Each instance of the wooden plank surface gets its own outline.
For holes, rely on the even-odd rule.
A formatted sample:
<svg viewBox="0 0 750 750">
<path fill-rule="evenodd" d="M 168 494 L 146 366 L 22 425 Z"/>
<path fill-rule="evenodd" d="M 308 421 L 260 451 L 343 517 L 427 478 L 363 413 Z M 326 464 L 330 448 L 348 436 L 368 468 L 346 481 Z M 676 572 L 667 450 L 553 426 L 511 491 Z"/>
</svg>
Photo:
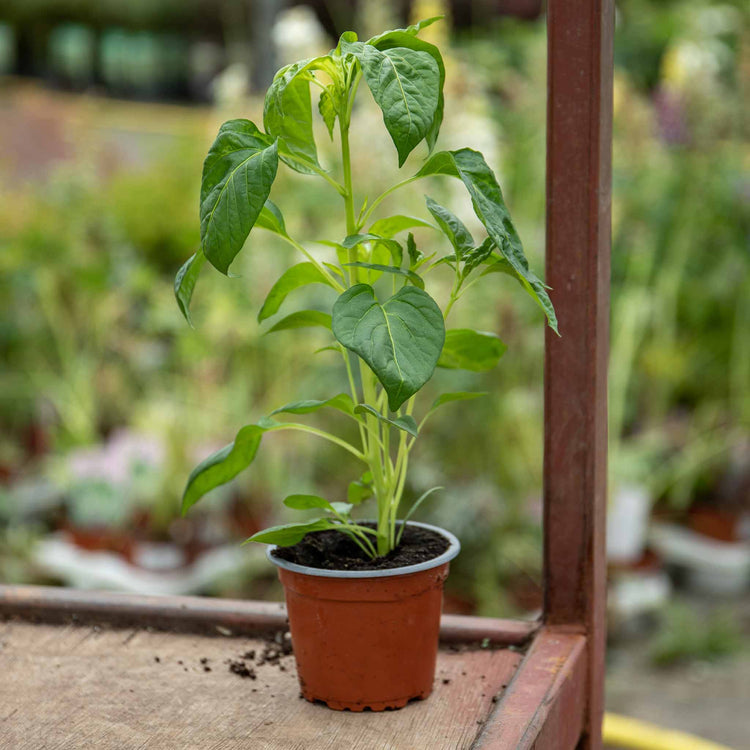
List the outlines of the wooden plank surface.
<svg viewBox="0 0 750 750">
<path fill-rule="evenodd" d="M 240 750 L 456 750 L 470 748 L 496 697 L 510 681 L 523 655 L 510 649 L 459 652 L 449 649 L 440 651 L 435 689 L 428 701 L 412 703 L 400 711 L 380 713 L 335 712 L 300 699 L 292 655 L 259 666 L 246 661 L 255 670 L 256 680 L 231 674 L 227 662 L 253 649 L 260 654 L 266 642 L 261 639 L 216 637 L 83 626 L 57 626 L 9 621 L 0 625 L 0 747 L 16 750 L 69 750 L 80 748 L 103 750 Z"/>
<path fill-rule="evenodd" d="M 584 716 L 586 683 L 585 674 L 586 639 L 582 636 L 545 629 L 537 636 L 509 686 L 484 725 L 475 746 L 479 750 L 574 750 L 578 744 Z"/>
<path fill-rule="evenodd" d="M 606 564 L 605 535 L 607 451 L 607 366 L 608 362 L 611 181 L 612 94 L 614 0 L 548 0 L 547 223 L 546 278 L 558 315 L 561 338 L 547 330 L 545 366 L 545 622 L 550 625 L 574 626 L 588 635 L 587 711 L 582 748 L 601 748 L 601 722 L 603 711 Z"/>
</svg>

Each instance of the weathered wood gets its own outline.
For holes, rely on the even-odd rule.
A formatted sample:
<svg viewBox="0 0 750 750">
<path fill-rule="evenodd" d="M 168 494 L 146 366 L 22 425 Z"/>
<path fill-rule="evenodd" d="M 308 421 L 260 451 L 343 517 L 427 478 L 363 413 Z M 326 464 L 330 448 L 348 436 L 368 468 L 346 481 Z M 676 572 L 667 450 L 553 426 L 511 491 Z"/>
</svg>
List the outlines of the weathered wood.
<svg viewBox="0 0 750 750">
<path fill-rule="evenodd" d="M 440 651 L 435 689 L 429 700 L 413 703 L 398 712 L 362 713 L 335 712 L 300 699 L 292 655 L 281 658 L 281 665 L 268 663 L 255 667 L 256 679 L 242 679 L 228 670 L 227 659 L 237 659 L 251 648 L 260 654 L 265 642 L 259 639 L 221 638 L 182 634 L 76 626 L 57 626 L 10 622 L 0 626 L 0 747 L 16 750 L 70 749 L 123 750 L 369 750 L 458 750 L 470 747 L 493 705 L 492 698 L 509 683 L 523 655 L 511 650 Z"/>
<path fill-rule="evenodd" d="M 286 607 L 280 603 L 170 596 L 161 597 L 87 591 L 41 586 L 0 586 L 0 615 L 38 622 L 87 625 L 105 624 L 120 627 L 146 627 L 177 632 L 245 636 L 286 628 Z M 445 643 L 479 643 L 487 639 L 491 644 L 522 645 L 528 641 L 538 627 L 537 623 L 489 618 L 444 615 L 441 624 L 441 640 Z"/>
<path fill-rule="evenodd" d="M 612 52 L 614 21 L 613 0 L 549 0 L 548 11 L 547 245 L 546 276 L 559 317 L 561 338 L 547 331 L 545 369 L 545 619 L 548 624 L 577 627 L 588 636 L 587 717 L 584 728 L 583 748 L 600 748 L 603 705 L 605 586 L 605 519 L 607 452 L 606 395 L 608 347 L 611 166 Z"/>
<path fill-rule="evenodd" d="M 580 737 L 585 709 L 585 674 L 586 640 L 584 636 L 560 632 L 545 628 L 537 637 L 505 693 L 486 723 L 474 747 L 483 750 L 575 750 Z"/>
</svg>

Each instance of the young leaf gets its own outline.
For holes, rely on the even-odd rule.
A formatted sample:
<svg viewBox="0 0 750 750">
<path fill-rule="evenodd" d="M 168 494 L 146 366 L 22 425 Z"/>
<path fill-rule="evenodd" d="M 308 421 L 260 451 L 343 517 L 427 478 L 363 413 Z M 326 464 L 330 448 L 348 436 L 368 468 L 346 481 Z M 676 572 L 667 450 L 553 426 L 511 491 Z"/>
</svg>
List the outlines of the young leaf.
<svg viewBox="0 0 750 750">
<path fill-rule="evenodd" d="M 442 394 L 434 400 L 428 413 L 432 413 L 441 406 L 448 403 L 464 400 L 470 400 L 487 395 L 487 393 L 481 392 L 451 392 Z"/>
<path fill-rule="evenodd" d="M 381 51 L 393 48 L 401 47 L 428 54 L 432 57 L 437 67 L 439 75 L 438 99 L 432 122 L 425 136 L 429 151 L 433 150 L 442 124 L 444 109 L 444 96 L 445 68 L 441 53 L 436 46 L 415 36 L 419 31 L 442 17 L 438 16 L 418 23 L 407 28 L 388 31 L 371 39 L 367 42 Z"/>
<path fill-rule="evenodd" d="M 396 545 L 399 544 L 408 520 L 416 511 L 419 507 L 430 495 L 439 490 L 444 488 L 441 486 L 436 486 L 426 491 L 414 502 L 409 510 L 402 520 L 398 536 L 397 535 Z"/>
<path fill-rule="evenodd" d="M 282 413 L 299 414 L 306 414 L 314 412 L 325 407 L 331 407 L 349 415 L 354 414 L 354 405 L 351 397 L 347 393 L 342 393 L 327 400 L 304 400 L 290 403 L 273 411 L 270 416 Z"/>
<path fill-rule="evenodd" d="M 231 480 L 252 463 L 257 453 L 265 427 L 256 424 L 243 427 L 238 433 L 234 441 L 220 450 L 205 459 L 191 473 L 183 494 L 182 505 L 182 515 L 209 491 Z"/>
<path fill-rule="evenodd" d="M 321 93 L 319 98 L 318 107 L 319 111 L 331 138 L 333 141 L 333 136 L 337 112 L 334 96 L 335 96 L 333 86 L 327 86 Z"/>
<path fill-rule="evenodd" d="M 207 259 L 222 273 L 227 274 L 230 264 L 242 248 L 266 201 L 277 172 L 278 156 L 276 143 L 248 120 L 233 120 L 223 124 L 204 162 L 201 188 L 200 211 L 202 249 Z"/>
<path fill-rule="evenodd" d="M 267 199 L 255 223 L 255 227 L 263 228 L 285 237 L 288 236 L 286 230 L 283 216 L 277 206 L 269 199 Z"/>
<path fill-rule="evenodd" d="M 319 509 L 332 510 L 331 505 L 329 501 L 319 496 L 307 494 L 294 494 L 286 497 L 283 501 L 284 505 L 290 508 L 300 510 Z"/>
<path fill-rule="evenodd" d="M 358 505 L 365 500 L 371 497 L 373 493 L 371 482 L 366 482 L 361 479 L 350 483 L 348 487 L 347 498 L 351 505 Z"/>
<path fill-rule="evenodd" d="M 331 330 L 331 315 L 319 311 L 309 310 L 305 310 L 292 313 L 278 322 L 266 331 L 267 334 L 284 330 L 313 327 L 322 327 Z"/>
<path fill-rule="evenodd" d="M 334 528 L 338 525 L 327 518 L 319 518 L 312 521 L 275 526 L 258 532 L 246 540 L 243 544 L 250 542 L 258 542 L 276 545 L 280 547 L 291 546 L 301 541 L 309 533 Z"/>
<path fill-rule="evenodd" d="M 425 138 L 433 126 L 440 96 L 440 73 L 436 61 L 429 53 L 403 47 L 393 47 L 382 51 L 368 44 L 343 42 L 342 49 L 343 53 L 354 55 L 360 63 L 365 80 L 383 114 L 384 123 L 397 149 L 400 167 L 414 148 Z"/>
<path fill-rule="evenodd" d="M 175 278 L 174 287 L 174 291 L 177 303 L 182 313 L 192 328 L 192 323 L 189 308 L 194 288 L 201 270 L 206 260 L 202 250 L 199 250 L 191 256 L 179 270 Z"/>
<path fill-rule="evenodd" d="M 493 368 L 507 349 L 506 345 L 494 334 L 467 329 L 453 329 L 446 332 L 445 344 L 437 366 L 448 369 L 462 369 L 477 372 L 484 372 Z"/>
<path fill-rule="evenodd" d="M 453 213 L 436 202 L 428 196 L 425 196 L 427 208 L 435 219 L 439 227 L 451 243 L 455 250 L 459 260 L 474 248 L 474 240 L 471 234 L 460 219 L 453 214 Z"/>
<path fill-rule="evenodd" d="M 371 242 L 376 243 L 387 249 L 393 259 L 395 265 L 400 267 L 403 259 L 403 249 L 398 241 L 384 237 L 370 233 L 365 234 L 348 235 L 340 245 L 348 250 L 366 242 Z"/>
<path fill-rule="evenodd" d="M 379 420 L 406 432 L 416 438 L 418 435 L 418 427 L 416 421 L 410 415 L 406 415 L 399 417 L 389 418 L 383 415 L 376 409 L 370 405 L 366 404 L 359 404 L 354 409 L 355 414 L 368 413 L 374 416 Z"/>
<path fill-rule="evenodd" d="M 394 215 L 377 220 L 369 228 L 369 234 L 375 235 L 387 238 L 391 238 L 400 231 L 416 227 L 423 227 L 435 229 L 433 225 L 419 218 L 403 215 Z"/>
<path fill-rule="evenodd" d="M 379 264 L 359 262 L 353 263 L 345 263 L 344 266 L 363 268 L 371 270 L 403 276 L 409 279 L 413 285 L 424 290 L 424 282 L 421 277 L 412 271 L 406 271 L 400 268 L 393 266 Z"/>
<path fill-rule="evenodd" d="M 351 511 L 354 505 L 350 503 L 338 502 L 331 502 L 330 504 L 332 509 L 338 514 L 342 516 L 348 516 Z"/>
<path fill-rule="evenodd" d="M 405 286 L 383 304 L 378 303 L 371 285 L 358 284 L 345 291 L 333 305 L 332 330 L 337 340 L 364 360 L 376 375 L 387 393 L 391 411 L 395 411 L 430 379 L 439 358 L 445 338 L 444 319 L 439 307 L 427 293 L 413 286 Z"/>
<path fill-rule="evenodd" d="M 324 275 L 314 263 L 304 262 L 293 266 L 283 273 L 270 290 L 258 314 L 258 323 L 276 314 L 287 296 L 295 289 L 314 283 L 319 283 L 332 286 L 329 278 Z"/>
<path fill-rule="evenodd" d="M 497 247 L 523 281 L 527 292 L 535 299 L 546 315 L 549 326 L 557 333 L 557 322 L 555 313 L 544 283 L 530 270 L 521 242 L 504 202 L 501 190 L 493 173 L 480 153 L 466 147 L 456 151 L 445 151 L 436 153 L 427 160 L 416 176 L 423 177 L 442 174 L 460 178 L 471 196 L 474 210 Z"/>
<path fill-rule="evenodd" d="M 425 259 L 423 253 L 418 250 L 413 234 L 410 232 L 407 237 L 407 250 L 410 260 L 410 270 L 414 270 L 420 266 Z"/>
<path fill-rule="evenodd" d="M 492 254 L 495 248 L 494 241 L 488 237 L 478 246 L 465 253 L 463 259 L 464 263 L 463 270 L 463 277 L 464 279 L 470 275 L 472 271 L 487 260 Z"/>
<path fill-rule="evenodd" d="M 314 175 L 314 171 L 300 163 L 299 158 L 318 166 L 317 152 L 313 135 L 309 64 L 314 60 L 308 59 L 293 64 L 281 69 L 276 75 L 266 94 L 263 117 L 264 127 L 271 136 L 279 138 L 283 145 L 280 151 L 280 158 L 295 171 Z"/>
</svg>

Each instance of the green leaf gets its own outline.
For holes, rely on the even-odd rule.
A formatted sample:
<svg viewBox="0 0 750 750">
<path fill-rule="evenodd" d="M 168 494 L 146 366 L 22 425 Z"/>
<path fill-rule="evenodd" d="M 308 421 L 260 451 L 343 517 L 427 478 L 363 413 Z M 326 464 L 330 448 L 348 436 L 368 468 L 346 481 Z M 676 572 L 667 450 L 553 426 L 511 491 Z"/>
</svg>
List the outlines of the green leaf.
<svg viewBox="0 0 750 750">
<path fill-rule="evenodd" d="M 464 400 L 472 400 L 487 395 L 487 392 L 450 392 L 442 394 L 435 399 L 429 410 L 431 412 L 437 409 L 441 406 L 448 403 Z"/>
<path fill-rule="evenodd" d="M 331 502 L 330 504 L 333 510 L 340 515 L 344 516 L 348 516 L 353 508 L 353 504 L 349 503 L 339 502 Z"/>
<path fill-rule="evenodd" d="M 376 409 L 372 406 L 367 404 L 359 404 L 354 409 L 355 414 L 369 413 L 382 422 L 386 423 L 406 432 L 416 438 L 418 435 L 418 427 L 416 421 L 410 415 L 406 415 L 399 417 L 390 418 L 383 415 Z"/>
<path fill-rule="evenodd" d="M 269 199 L 267 199 L 255 223 L 255 227 L 263 228 L 285 237 L 288 236 L 286 230 L 283 216 L 277 206 Z"/>
<path fill-rule="evenodd" d="M 381 305 L 377 300 L 371 285 L 358 284 L 345 291 L 333 305 L 332 330 L 337 340 L 364 360 L 377 376 L 387 394 L 391 411 L 395 411 L 430 379 L 439 359 L 445 337 L 443 315 L 436 303 L 426 292 L 413 286 L 405 286 Z"/>
<path fill-rule="evenodd" d="M 360 63 L 365 80 L 383 114 L 384 123 L 397 149 L 400 168 L 411 152 L 431 131 L 440 99 L 440 72 L 434 57 L 427 52 L 396 46 L 382 50 L 368 44 L 343 42 L 342 49 L 344 53 L 354 55 Z M 415 38 L 406 35 L 410 41 Z"/>
<path fill-rule="evenodd" d="M 506 345 L 494 334 L 476 331 L 471 329 L 452 329 L 446 332 L 445 342 L 438 366 L 447 369 L 462 369 L 477 372 L 484 372 L 493 368 L 507 349 Z"/>
<path fill-rule="evenodd" d="M 396 542 L 397 546 L 400 542 L 406 523 L 426 499 L 435 492 L 444 488 L 441 486 L 436 486 L 426 491 L 414 502 L 409 510 L 402 520 L 401 523 L 401 527 Z"/>
<path fill-rule="evenodd" d="M 318 108 L 322 118 L 328 130 L 331 140 L 333 140 L 334 128 L 337 115 L 337 110 L 335 102 L 335 94 L 331 86 L 328 86 L 321 92 L 318 104 Z"/>
<path fill-rule="evenodd" d="M 175 297 L 180 310 L 191 327 L 193 326 L 189 308 L 193 293 L 194 288 L 201 270 L 204 264 L 206 259 L 202 251 L 199 250 L 191 256 L 179 270 L 175 277 L 174 288 Z"/>
<path fill-rule="evenodd" d="M 416 227 L 423 227 L 435 229 L 433 225 L 421 219 L 405 215 L 394 215 L 377 220 L 369 227 L 369 233 L 375 235 L 387 238 L 391 238 L 400 231 Z"/>
<path fill-rule="evenodd" d="M 439 49 L 434 45 L 415 36 L 418 32 L 443 16 L 438 16 L 420 22 L 405 29 L 399 29 L 386 32 L 371 39 L 367 42 L 381 51 L 393 48 L 407 48 L 417 52 L 426 53 L 432 57 L 437 67 L 439 76 L 438 87 L 438 99 L 432 121 L 426 135 L 426 141 L 430 152 L 432 152 L 438 137 L 444 114 L 444 98 L 445 66 Z"/>
<path fill-rule="evenodd" d="M 202 249 L 207 259 L 222 273 L 227 274 L 230 264 L 242 248 L 266 201 L 277 172 L 278 156 L 276 143 L 248 120 L 232 120 L 223 124 L 204 162 L 201 188 L 200 211 Z"/>
<path fill-rule="evenodd" d="M 350 504 L 354 505 L 358 505 L 365 500 L 369 498 L 373 495 L 372 485 L 371 481 L 366 483 L 363 479 L 349 483 L 347 494 L 347 498 Z"/>
<path fill-rule="evenodd" d="M 418 250 L 413 234 L 410 232 L 407 238 L 407 250 L 410 260 L 410 270 L 414 270 L 420 266 L 425 259 L 424 254 Z"/>
<path fill-rule="evenodd" d="M 306 414 L 314 412 L 325 407 L 330 407 L 338 410 L 348 415 L 354 414 L 354 405 L 350 396 L 344 392 L 326 400 L 304 400 L 290 403 L 273 411 L 270 416 L 282 413 L 299 414 Z"/>
<path fill-rule="evenodd" d="M 322 327 L 331 330 L 331 315 L 319 311 L 309 310 L 304 310 L 290 314 L 278 322 L 266 331 L 267 334 L 284 330 L 313 327 Z"/>
<path fill-rule="evenodd" d="M 473 270 L 490 258 L 495 248 L 494 241 L 489 237 L 484 240 L 482 244 L 468 251 L 463 258 L 464 263 L 463 274 L 464 279 L 469 276 Z"/>
<path fill-rule="evenodd" d="M 258 321 L 262 322 L 276 313 L 287 296 L 295 289 L 314 283 L 319 283 L 332 286 L 329 278 L 324 275 L 314 263 L 307 262 L 294 265 L 283 273 L 270 290 L 258 314 Z"/>
<path fill-rule="evenodd" d="M 292 546 L 301 541 L 307 534 L 316 531 L 327 530 L 338 526 L 333 521 L 327 518 L 319 518 L 312 521 L 275 526 L 261 531 L 248 538 L 243 544 L 250 542 L 256 542 L 274 544 L 280 547 Z"/>
<path fill-rule="evenodd" d="M 210 490 L 228 482 L 253 462 L 261 442 L 262 435 L 268 429 L 260 425 L 248 425 L 241 429 L 233 442 L 208 457 L 195 468 L 190 475 L 182 499 L 182 511 L 183 515 Z"/>
<path fill-rule="evenodd" d="M 287 507 L 298 510 L 306 510 L 318 508 L 319 509 L 332 510 L 331 505 L 329 501 L 319 496 L 308 494 L 294 494 L 286 497 L 283 502 Z"/>
<path fill-rule="evenodd" d="M 408 271 L 392 266 L 379 264 L 358 262 L 352 263 L 344 263 L 345 266 L 355 267 L 403 276 L 408 278 L 417 288 L 424 289 L 424 282 L 421 277 L 412 271 Z"/>
<path fill-rule="evenodd" d="M 502 192 L 492 171 L 486 163 L 481 153 L 465 148 L 455 151 L 445 151 L 436 153 L 427 160 L 416 176 L 447 175 L 461 179 L 470 194 L 474 210 L 499 250 L 518 275 L 528 293 L 534 298 L 546 315 L 549 326 L 557 333 L 557 319 L 545 285 L 530 269 L 518 235 L 503 199 Z"/>
<path fill-rule="evenodd" d="M 341 246 L 347 249 L 351 249 L 361 244 L 368 242 L 376 243 L 387 249 L 393 259 L 394 265 L 400 266 L 403 259 L 403 249 L 399 242 L 373 233 L 361 234 L 350 235 L 345 238 L 341 244 Z"/>
<path fill-rule="evenodd" d="M 271 136 L 279 138 L 281 143 L 280 156 L 285 163 L 296 171 L 307 174 L 315 174 L 314 170 L 300 163 L 299 158 L 319 167 L 312 126 L 312 115 L 309 66 L 314 59 L 300 61 L 281 69 L 276 75 L 265 96 L 263 120 L 265 129 Z"/>
<path fill-rule="evenodd" d="M 461 260 L 464 254 L 470 251 L 474 248 L 474 240 L 471 234 L 464 224 L 449 210 L 436 202 L 428 196 L 425 196 L 426 204 L 428 209 L 436 221 L 441 230 L 450 241 L 456 252 L 457 257 Z"/>
</svg>

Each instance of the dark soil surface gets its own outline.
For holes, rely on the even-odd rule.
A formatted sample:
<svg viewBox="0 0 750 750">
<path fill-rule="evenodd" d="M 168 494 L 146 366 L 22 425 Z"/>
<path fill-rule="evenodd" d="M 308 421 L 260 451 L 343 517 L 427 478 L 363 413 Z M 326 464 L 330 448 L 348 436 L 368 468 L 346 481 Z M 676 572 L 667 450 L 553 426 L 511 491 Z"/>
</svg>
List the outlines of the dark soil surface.
<svg viewBox="0 0 750 750">
<path fill-rule="evenodd" d="M 300 542 L 290 547 L 278 548 L 271 554 L 281 559 L 297 564 L 320 569 L 335 570 L 381 570 L 416 564 L 434 559 L 447 550 L 449 543 L 446 538 L 430 530 L 414 526 L 407 526 L 399 546 L 387 555 L 372 560 L 347 536 L 339 531 L 329 530 L 310 533 Z"/>
</svg>

